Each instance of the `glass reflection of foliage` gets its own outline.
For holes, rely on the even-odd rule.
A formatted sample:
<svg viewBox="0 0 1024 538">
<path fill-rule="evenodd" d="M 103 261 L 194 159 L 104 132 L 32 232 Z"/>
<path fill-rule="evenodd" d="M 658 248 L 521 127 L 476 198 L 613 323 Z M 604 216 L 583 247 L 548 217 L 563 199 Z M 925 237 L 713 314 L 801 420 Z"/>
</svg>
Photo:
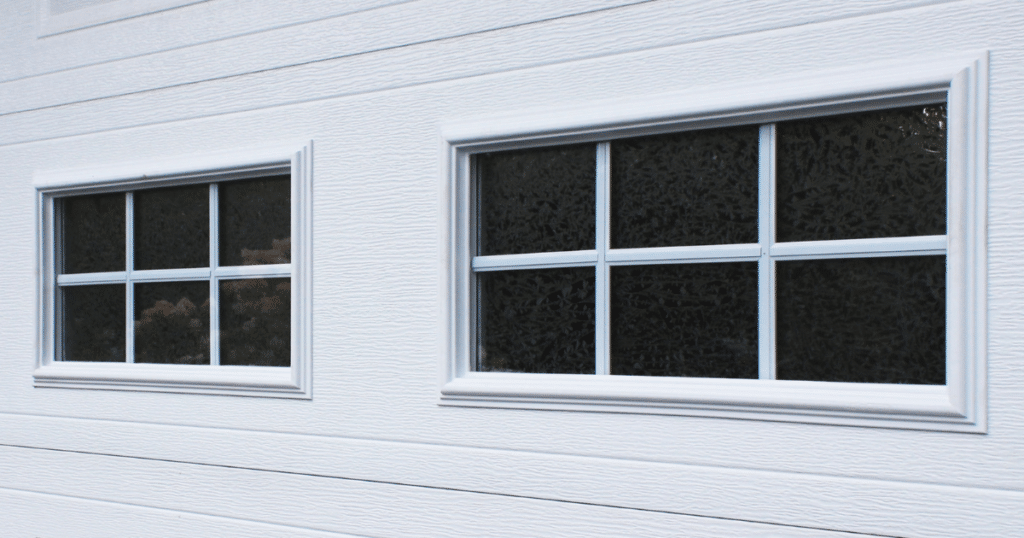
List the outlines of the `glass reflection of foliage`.
<svg viewBox="0 0 1024 538">
<path fill-rule="evenodd" d="M 290 263 L 290 220 L 291 216 L 290 193 L 290 176 L 285 175 L 253 180 L 220 183 L 218 188 L 219 208 L 219 263 L 223 266 L 274 264 Z"/>
<path fill-rule="evenodd" d="M 134 196 L 134 268 L 138 270 L 209 267 L 209 185 L 201 185 L 137 191 Z"/>
<path fill-rule="evenodd" d="M 135 363 L 196 364 L 210 364 L 210 317 L 209 282 L 195 282 L 141 283 L 135 285 Z"/>
<path fill-rule="evenodd" d="M 118 362 L 125 362 L 126 358 L 125 307 L 126 301 L 124 284 L 72 286 L 59 288 L 63 301 L 63 360 L 68 361 Z"/>
<path fill-rule="evenodd" d="M 477 274 L 480 293 L 478 370 L 540 373 L 595 374 L 595 275 L 593 266 L 575 268 L 487 272 Z"/>
<path fill-rule="evenodd" d="M 276 366 L 285 367 L 290 366 L 291 349 L 290 338 L 291 297 L 290 278 L 255 278 L 257 279 L 226 280 L 220 281 L 220 364 L 227 365 Z"/>
<path fill-rule="evenodd" d="M 782 241 L 802 241 L 946 234 L 946 104 L 936 104 L 785 122 L 777 124 L 777 240 Z"/>
<path fill-rule="evenodd" d="M 945 384 L 945 259 L 944 255 L 907 257 L 790 261 L 777 263 L 777 372 L 778 379 L 874 383 Z"/>
<path fill-rule="evenodd" d="M 584 144 L 477 154 L 479 197 L 479 255 L 489 255 L 595 249 L 595 211 L 596 145 Z"/>
<path fill-rule="evenodd" d="M 70 197 L 63 199 L 63 270 L 64 274 L 116 271 L 124 271 L 126 267 L 125 224 L 125 195 L 121 193 Z"/>
<path fill-rule="evenodd" d="M 731 378 L 758 378 L 758 275 L 756 262 L 740 263 L 688 264 L 621 266 L 611 267 L 611 374 L 618 375 L 674 376 Z"/>
<path fill-rule="evenodd" d="M 611 232 L 612 248 L 633 248 L 757 242 L 758 180 L 758 126 L 744 126 L 732 128 L 702 130 L 612 141 L 611 146 L 612 155 L 611 198 Z"/>
</svg>

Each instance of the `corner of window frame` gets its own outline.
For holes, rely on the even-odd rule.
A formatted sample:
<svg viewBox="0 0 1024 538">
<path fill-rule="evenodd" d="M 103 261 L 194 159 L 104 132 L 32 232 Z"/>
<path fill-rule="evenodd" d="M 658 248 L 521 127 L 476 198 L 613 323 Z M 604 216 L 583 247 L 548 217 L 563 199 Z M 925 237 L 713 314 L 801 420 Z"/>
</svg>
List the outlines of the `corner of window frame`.
<svg viewBox="0 0 1024 538">
<path fill-rule="evenodd" d="M 988 51 L 970 51 L 895 61 L 885 61 L 736 87 L 707 87 L 669 94 L 630 97 L 555 109 L 505 110 L 483 117 L 453 119 L 442 126 L 441 168 L 444 178 L 443 236 L 445 240 L 446 341 L 439 371 L 439 406 L 527 409 L 689 416 L 987 434 L 987 225 Z M 472 155 L 483 152 L 669 132 L 717 122 L 751 124 L 897 106 L 925 95 L 945 95 L 948 112 L 947 217 L 946 385 L 909 385 L 744 379 L 662 378 L 603 375 L 534 374 L 472 371 L 473 245 Z"/>
<path fill-rule="evenodd" d="M 299 399 L 312 399 L 312 214 L 313 140 L 266 145 L 214 153 L 159 157 L 139 161 L 119 162 L 64 169 L 38 170 L 34 173 L 36 220 L 36 327 L 37 349 L 33 374 L 34 387 L 227 395 Z M 250 179 L 274 174 L 288 174 L 291 178 L 291 242 L 292 246 L 290 326 L 291 350 L 290 367 L 229 366 L 71 362 L 56 360 L 56 330 L 55 199 L 65 196 L 127 191 L 136 188 L 149 188 Z"/>
</svg>

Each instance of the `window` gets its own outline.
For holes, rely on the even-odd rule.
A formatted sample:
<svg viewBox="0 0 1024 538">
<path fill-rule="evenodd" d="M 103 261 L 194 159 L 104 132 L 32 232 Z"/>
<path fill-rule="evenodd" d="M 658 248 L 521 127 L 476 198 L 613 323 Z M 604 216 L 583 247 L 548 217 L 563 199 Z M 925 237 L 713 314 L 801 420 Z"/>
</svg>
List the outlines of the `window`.
<svg viewBox="0 0 1024 538">
<path fill-rule="evenodd" d="M 642 120 L 601 122 L 601 112 L 583 111 L 598 120 L 558 129 L 550 119 L 518 120 L 503 135 L 481 122 L 449 127 L 455 212 L 453 355 L 442 390 L 441 404 L 670 413 L 969 431 L 982 429 L 978 356 L 964 346 L 980 313 L 960 308 L 976 297 L 977 273 L 968 275 L 977 233 L 978 176 L 963 166 L 977 155 L 968 133 L 979 124 L 978 96 L 961 86 L 978 70 L 938 75 L 940 81 L 853 95 L 833 95 L 794 105 L 710 109 L 698 114 L 637 114 Z M 708 98 L 683 96 L 700 104 Z"/>
<path fill-rule="evenodd" d="M 194 171 L 190 173 L 146 174 L 146 179 L 131 178 L 41 189 L 46 237 L 44 260 L 47 266 L 46 333 L 48 351 L 36 373 L 37 385 L 168 390 L 308 397 L 308 335 L 303 313 L 309 302 L 301 292 L 308 287 L 308 221 L 308 164 L 304 163 L 305 148 L 286 161 Z M 159 163 L 149 163 L 148 169 L 159 169 Z"/>
<path fill-rule="evenodd" d="M 945 384 L 946 106 L 939 103 L 752 125 L 696 130 L 583 144 L 474 154 L 478 242 L 473 264 L 477 293 L 475 370 L 494 371 L 931 384 Z"/>
</svg>

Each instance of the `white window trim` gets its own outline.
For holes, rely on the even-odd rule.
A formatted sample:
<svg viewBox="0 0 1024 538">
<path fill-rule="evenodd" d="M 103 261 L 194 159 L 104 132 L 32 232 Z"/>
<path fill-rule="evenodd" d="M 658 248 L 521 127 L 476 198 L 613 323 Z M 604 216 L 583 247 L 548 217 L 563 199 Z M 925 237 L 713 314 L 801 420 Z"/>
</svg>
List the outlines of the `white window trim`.
<svg viewBox="0 0 1024 538">
<path fill-rule="evenodd" d="M 664 414 L 982 433 L 987 430 L 986 349 L 987 52 L 870 65 L 741 87 L 715 88 L 593 104 L 571 109 L 515 111 L 497 116 L 447 123 L 443 128 L 443 170 L 446 175 L 447 319 L 449 329 L 440 382 L 439 405 Z M 948 111 L 947 236 L 828 242 L 830 251 L 880 255 L 945 253 L 947 257 L 947 322 L 946 385 L 869 384 L 773 380 L 684 378 L 473 372 L 471 366 L 473 272 L 509 266 L 509 257 L 472 257 L 471 155 L 480 152 L 581 142 L 728 125 L 773 123 L 782 120 L 920 103 L 945 93 Z M 765 237 L 760 244 L 664 249 L 628 253 L 629 257 L 665 261 L 682 257 L 758 259 Z M 600 261 L 601 251 L 520 255 L 516 267 L 553 267 Z M 825 242 L 770 244 L 771 255 L 794 259 L 815 253 Z M 773 210 L 762 195 L 762 212 Z M 772 135 L 762 127 L 762 139 Z"/>
<path fill-rule="evenodd" d="M 39 171 L 34 176 L 37 213 L 37 251 L 38 353 L 34 377 L 35 387 L 55 387 L 256 396 L 309 399 L 312 395 L 312 210 L 312 141 L 301 144 L 286 144 L 207 155 L 160 159 L 85 168 Z M 291 366 L 287 368 L 234 366 L 67 362 L 57 360 L 55 287 L 59 278 L 62 284 L 84 283 L 97 277 L 128 278 L 126 272 L 86 275 L 56 275 L 55 264 L 54 201 L 56 197 L 220 181 L 272 175 L 289 174 L 291 178 L 291 264 L 264 266 L 147 271 L 139 281 L 209 279 L 212 273 L 222 276 L 291 276 Z"/>
</svg>

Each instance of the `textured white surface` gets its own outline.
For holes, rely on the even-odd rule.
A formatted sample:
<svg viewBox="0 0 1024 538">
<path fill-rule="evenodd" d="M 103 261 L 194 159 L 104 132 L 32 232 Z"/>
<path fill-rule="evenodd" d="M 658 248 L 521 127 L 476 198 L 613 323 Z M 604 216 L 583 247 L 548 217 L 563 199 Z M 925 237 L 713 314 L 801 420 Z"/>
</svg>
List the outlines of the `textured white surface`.
<svg viewBox="0 0 1024 538">
<path fill-rule="evenodd" d="M 351 0 L 341 3 L 330 0 L 295 0 L 285 3 L 268 0 L 224 0 L 210 1 L 92 28 L 88 28 L 36 40 L 36 7 L 40 0 L 18 0 L 0 4 L 0 47 L 16 48 L 21 53 L 0 65 L 0 79 L 4 81 L 86 65 L 114 61 L 139 55 L 195 45 L 361 11 L 404 2 L 409 0 Z"/>
<path fill-rule="evenodd" d="M 122 94 L 116 105 L 100 97 L 78 102 L 73 92 L 88 92 L 88 86 L 108 87 L 106 80 L 128 78 L 127 84 L 153 69 L 173 75 L 182 66 L 222 62 L 221 70 L 248 57 L 248 49 L 238 49 L 191 64 L 180 59 L 165 67 L 163 62 L 148 60 L 144 69 L 117 70 L 116 64 L 97 67 L 101 71 L 75 84 L 73 72 L 64 76 L 72 81 L 37 85 L 31 80 L 11 82 L 12 87 L 24 86 L 14 101 L 46 99 L 54 91 L 58 96 L 50 103 L 66 103 L 62 108 L 43 108 L 33 114 L 15 112 L 22 107 L 9 108 L 11 125 L 23 130 L 34 124 L 36 129 L 1 134 L 0 144 L 56 136 L 68 115 L 91 119 L 86 132 L 272 106 L 443 81 L 682 44 L 696 44 L 697 61 L 674 67 L 677 72 L 662 83 L 689 75 L 687 86 L 712 82 L 717 71 L 749 81 L 797 67 L 805 71 L 807 64 L 787 65 L 782 69 L 757 57 L 784 49 L 784 36 L 816 21 L 814 17 L 802 17 L 803 9 L 746 11 L 747 17 L 737 17 L 737 4 L 704 13 L 668 2 L 648 2 L 639 5 L 511 27 L 502 31 L 468 34 L 461 38 L 428 41 L 416 46 L 389 47 L 363 54 L 348 55 L 211 80 L 202 84 L 162 85 L 158 82 L 140 83 L 150 91 Z M 902 32 L 907 18 L 921 17 L 926 8 L 908 9 L 876 22 L 877 15 L 850 19 L 853 23 L 845 26 L 846 19 L 828 17 L 847 4 L 807 3 L 798 7 L 818 6 L 817 18 L 826 20 L 818 28 L 839 26 L 863 39 L 863 31 L 876 32 L 886 45 L 891 37 L 873 23 L 883 22 L 893 34 Z M 720 56 L 740 52 L 748 66 L 731 67 L 716 60 Z M 816 63 L 826 67 L 845 57 L 863 61 L 862 56 L 844 47 L 842 54 Z M 778 14 L 778 30 L 763 22 L 761 13 Z M 631 76 L 615 82 L 628 83 L 634 70 L 638 73 L 661 62 L 650 62 L 651 66 L 636 64 L 629 69 Z M 765 41 L 746 51 L 735 50 L 758 38 Z M 800 53 L 836 54 L 835 50 L 804 51 Z M 945 31 L 943 38 L 964 49 Z M 704 24 L 694 25 L 695 17 L 703 16 Z M 921 47 L 913 47 L 914 54 L 921 54 Z M 163 101 L 156 111 L 152 103 Z M 701 51 L 706 46 L 718 51 Z M 749 71 L 756 66 L 762 73 Z"/>
<path fill-rule="evenodd" d="M 320 531 L 297 527 L 248 521 L 230 517 L 222 517 L 142 506 L 135 503 L 113 502 L 0 488 L 0 504 L 3 508 L 3 532 L 6 536 L 59 538 L 69 536 L 77 538 L 108 538 L 112 536 L 158 536 L 166 538 L 193 538 L 203 536 L 223 538 L 251 538 L 257 536 L 263 538 L 357 538 L 357 535 Z"/>
<path fill-rule="evenodd" d="M 129 505 L 157 506 L 189 514 L 237 518 L 251 522 L 268 522 L 305 528 L 374 536 L 401 536 L 431 538 L 451 536 L 496 537 L 546 536 L 591 538 L 684 536 L 709 537 L 773 536 L 812 537 L 850 536 L 820 529 L 758 524 L 747 521 L 686 516 L 653 510 L 633 510 L 503 495 L 489 495 L 307 475 L 262 472 L 244 469 L 191 465 L 159 461 L 0 447 L 0 466 L 13 490 L 52 493 Z M 78 472 L 66 477 L 59 469 L 76 468 Z M 932 536 L 949 536 L 944 532 Z"/>
<path fill-rule="evenodd" d="M 230 38 L 127 58 L 116 62 L 104 62 L 20 79 L 6 84 L 0 95 L 4 113 L 199 82 L 345 57 L 497 30 L 543 20 L 577 16 L 580 12 L 597 11 L 639 0 L 577 0 L 557 2 L 490 2 L 485 4 L 468 0 L 421 0 L 414 2 L 377 2 L 380 7 L 353 5 L 346 8 L 355 12 L 304 24 L 270 28 L 264 31 L 246 33 Z M 273 21 L 269 12 L 265 21 Z"/>
<path fill-rule="evenodd" d="M 94 454 L 110 454 L 172 462 L 194 462 L 208 466 L 244 468 L 460 491 L 496 494 L 720 518 L 788 524 L 878 534 L 945 536 L 967 536 L 979 531 L 1004 536 L 1008 530 L 1024 527 L 1024 492 L 990 488 L 944 486 L 933 481 L 913 483 L 784 472 L 676 464 L 543 453 L 312 436 L 304 436 L 61 419 L 45 419 L 0 415 L 0 426 L 9 433 L 0 440 L 9 445 L 59 448 Z M 11 462 L 12 487 L 32 489 L 29 474 L 24 479 L 12 477 L 22 463 Z M 28 449 L 15 453 L 23 463 L 33 458 Z M 115 467 L 117 458 L 97 459 Z"/>
<path fill-rule="evenodd" d="M 280 36 L 319 35 L 350 54 L 342 58 L 211 81 L 172 86 L 221 72 L 317 57 L 316 43 L 256 38 L 150 53 L 336 13 L 333 2 L 259 4 L 248 11 L 232 0 L 216 1 L 36 42 L 31 36 L 31 0 L 0 5 L 0 75 L 6 78 L 105 61 L 110 63 L 54 75 L 44 87 L 28 79 L 0 85 L 3 111 L 34 102 L 47 108 L 0 116 L 0 231 L 4 236 L 0 259 L 0 444 L 30 448 L 0 448 L 0 506 L 15 506 L 25 535 L 65 535 L 51 508 L 64 500 L 14 490 L 64 495 L 84 534 L 101 535 L 104 517 L 138 519 L 141 529 L 162 529 L 167 522 L 165 535 L 218 535 L 222 517 L 377 536 L 582 535 L 822 536 L 799 525 L 903 536 L 1014 536 L 1023 527 L 1024 455 L 1024 216 L 1024 12 L 1016 2 L 726 3 L 656 1 L 537 23 L 538 3 L 508 3 L 493 20 L 481 11 L 429 15 L 420 1 L 388 9 L 424 15 L 392 30 L 427 42 L 373 52 L 330 37 L 358 15 L 280 30 Z M 989 434 L 979 435 L 681 417 L 437 407 L 438 378 L 444 346 L 443 187 L 440 128 L 448 120 L 713 85 L 738 84 L 868 63 L 978 50 L 990 50 L 989 215 Z M 33 172 L 314 139 L 313 395 L 311 401 L 33 388 L 36 256 Z M 521 25 L 437 41 L 435 37 L 502 25 L 504 19 Z M 579 2 L 565 9 L 585 10 L 621 2 Z M 765 527 L 716 517 L 785 524 Z M 128 91 L 134 94 L 63 104 Z M 61 453 L 54 450 L 80 451 L 124 457 Z"/>
</svg>

